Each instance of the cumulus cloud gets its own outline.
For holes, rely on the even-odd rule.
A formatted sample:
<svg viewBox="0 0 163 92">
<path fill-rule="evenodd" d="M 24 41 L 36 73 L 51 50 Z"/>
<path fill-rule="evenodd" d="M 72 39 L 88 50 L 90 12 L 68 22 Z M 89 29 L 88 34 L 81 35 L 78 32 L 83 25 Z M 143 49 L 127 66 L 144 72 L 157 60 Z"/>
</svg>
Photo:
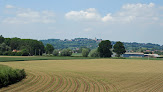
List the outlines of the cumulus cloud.
<svg viewBox="0 0 163 92">
<path fill-rule="evenodd" d="M 102 18 L 103 23 L 104 22 L 108 21 L 113 20 L 113 16 L 112 18 L 111 14 L 108 14 Z"/>
<path fill-rule="evenodd" d="M 128 16 L 143 17 L 149 17 L 156 16 L 157 13 L 155 8 L 155 4 L 154 3 L 146 4 L 142 4 L 138 3 L 140 4 L 127 4 L 123 6 L 122 5 L 122 9 L 120 12 L 119 11 L 117 16 Z"/>
<path fill-rule="evenodd" d="M 26 9 L 18 8 L 17 7 L 16 12 L 17 13 L 13 14 L 13 17 L 7 17 L 2 20 L 3 23 L 20 24 L 35 23 L 54 23 L 55 21 L 55 13 L 51 11 L 35 11 L 30 9 Z"/>
<path fill-rule="evenodd" d="M 95 8 L 89 8 L 89 9 L 78 11 L 71 11 L 65 14 L 65 16 L 67 19 L 78 20 L 76 21 L 81 20 L 79 21 L 83 20 L 81 21 L 85 20 L 89 20 L 93 21 L 91 20 L 95 21 L 99 20 L 101 18 L 99 14 L 97 12 Z"/>
<path fill-rule="evenodd" d="M 90 21 L 95 20 L 101 22 L 110 22 L 114 23 L 118 22 L 129 23 L 132 21 L 139 20 L 145 21 L 143 20 L 152 20 L 156 21 L 160 19 L 159 18 L 161 14 L 159 12 L 158 7 L 156 7 L 154 3 L 144 4 L 139 3 L 137 4 L 129 4 L 123 5 L 121 9 L 117 12 L 113 14 L 109 13 L 105 16 L 103 16 L 97 12 L 98 11 L 94 8 L 90 8 L 85 10 L 77 11 L 71 11 L 65 14 L 65 16 L 68 20 L 69 19 L 77 21 L 81 21 L 85 20 Z"/>
<path fill-rule="evenodd" d="M 156 5 L 153 3 L 147 4 L 143 4 L 140 3 L 136 4 L 127 4 L 121 7 L 124 9 L 137 9 L 135 10 L 139 9 L 150 8 L 152 8 Z"/>
</svg>

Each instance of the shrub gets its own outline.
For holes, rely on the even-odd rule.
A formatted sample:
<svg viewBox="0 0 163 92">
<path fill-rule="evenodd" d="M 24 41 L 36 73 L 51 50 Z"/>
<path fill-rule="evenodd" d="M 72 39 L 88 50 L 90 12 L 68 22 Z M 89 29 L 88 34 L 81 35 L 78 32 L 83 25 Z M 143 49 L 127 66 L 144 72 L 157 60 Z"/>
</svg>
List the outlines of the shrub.
<svg viewBox="0 0 163 92">
<path fill-rule="evenodd" d="M 60 56 L 71 56 L 72 55 L 72 51 L 69 49 L 63 49 L 60 54 Z"/>
<path fill-rule="evenodd" d="M 3 53 L 4 52 L 0 51 L 0 55 L 3 55 Z"/>
<path fill-rule="evenodd" d="M 12 56 L 15 56 L 16 54 L 16 52 L 10 52 L 11 57 Z"/>
<path fill-rule="evenodd" d="M 15 53 L 15 56 L 22 56 L 23 53 L 22 52 L 19 52 Z"/>
<path fill-rule="evenodd" d="M 22 56 L 29 56 L 29 52 L 25 49 L 23 49 L 22 52 L 21 50 Z"/>
<path fill-rule="evenodd" d="M 59 51 L 57 50 L 53 50 L 53 56 L 58 56 L 59 55 Z"/>
<path fill-rule="evenodd" d="M 7 51 L 3 52 L 3 55 L 9 55 L 9 53 L 10 52 Z"/>
<path fill-rule="evenodd" d="M 6 86 L 17 82 L 21 80 L 26 77 L 26 73 L 25 73 L 24 69 L 20 70 L 18 69 L 14 69 L 7 66 L 1 65 L 0 66 L 0 88 Z"/>
<path fill-rule="evenodd" d="M 98 49 L 95 49 L 91 50 L 91 51 L 89 56 L 92 57 L 100 57 L 100 55 L 98 51 L 96 50 Z"/>
<path fill-rule="evenodd" d="M 90 49 L 84 48 L 82 50 L 82 56 L 84 57 L 88 57 L 90 51 L 88 50 Z"/>
</svg>

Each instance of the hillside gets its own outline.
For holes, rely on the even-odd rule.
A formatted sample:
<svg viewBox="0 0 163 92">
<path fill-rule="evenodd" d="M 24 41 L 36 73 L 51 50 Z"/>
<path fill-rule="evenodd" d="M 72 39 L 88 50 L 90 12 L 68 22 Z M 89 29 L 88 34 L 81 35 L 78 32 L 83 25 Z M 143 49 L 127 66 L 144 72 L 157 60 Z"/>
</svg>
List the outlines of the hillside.
<svg viewBox="0 0 163 92">
<path fill-rule="evenodd" d="M 98 47 L 98 44 L 103 40 L 101 39 L 96 39 L 80 38 L 77 38 L 69 40 L 67 39 L 64 40 L 56 39 L 40 40 L 41 41 L 42 41 L 44 45 L 48 44 L 52 44 L 55 48 L 55 49 L 59 49 L 68 48 L 75 50 L 75 49 L 79 49 L 81 47 L 86 47 L 92 49 L 94 49 Z M 163 46 L 159 45 L 160 44 L 144 43 L 128 42 L 123 42 L 125 47 L 127 51 L 130 51 L 139 52 L 148 50 L 153 51 L 159 50 L 163 50 Z M 116 42 L 115 41 L 111 41 L 112 43 L 113 46 Z"/>
</svg>

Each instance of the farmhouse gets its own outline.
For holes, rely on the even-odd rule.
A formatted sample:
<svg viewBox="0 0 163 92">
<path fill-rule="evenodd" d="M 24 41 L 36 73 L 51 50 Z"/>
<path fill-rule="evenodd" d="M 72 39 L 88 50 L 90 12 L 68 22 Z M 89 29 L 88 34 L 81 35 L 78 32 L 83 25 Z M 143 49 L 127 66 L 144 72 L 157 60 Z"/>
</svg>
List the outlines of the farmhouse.
<svg viewBox="0 0 163 92">
<path fill-rule="evenodd" d="M 126 53 L 121 56 L 125 57 L 144 57 L 144 53 Z"/>
<path fill-rule="evenodd" d="M 21 50 L 17 50 L 15 49 L 11 52 L 21 52 Z"/>
</svg>

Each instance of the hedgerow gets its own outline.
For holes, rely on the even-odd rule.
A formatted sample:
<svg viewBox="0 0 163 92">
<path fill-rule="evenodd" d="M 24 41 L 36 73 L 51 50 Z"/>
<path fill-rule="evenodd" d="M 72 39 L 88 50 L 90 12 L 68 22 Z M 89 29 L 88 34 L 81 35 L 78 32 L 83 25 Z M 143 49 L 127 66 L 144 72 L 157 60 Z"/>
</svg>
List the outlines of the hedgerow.
<svg viewBox="0 0 163 92">
<path fill-rule="evenodd" d="M 4 87 L 17 82 L 22 80 L 22 79 L 26 77 L 26 74 L 23 68 L 21 71 L 20 69 L 14 69 L 10 67 L 2 65 L 0 65 L 0 88 Z"/>
</svg>

